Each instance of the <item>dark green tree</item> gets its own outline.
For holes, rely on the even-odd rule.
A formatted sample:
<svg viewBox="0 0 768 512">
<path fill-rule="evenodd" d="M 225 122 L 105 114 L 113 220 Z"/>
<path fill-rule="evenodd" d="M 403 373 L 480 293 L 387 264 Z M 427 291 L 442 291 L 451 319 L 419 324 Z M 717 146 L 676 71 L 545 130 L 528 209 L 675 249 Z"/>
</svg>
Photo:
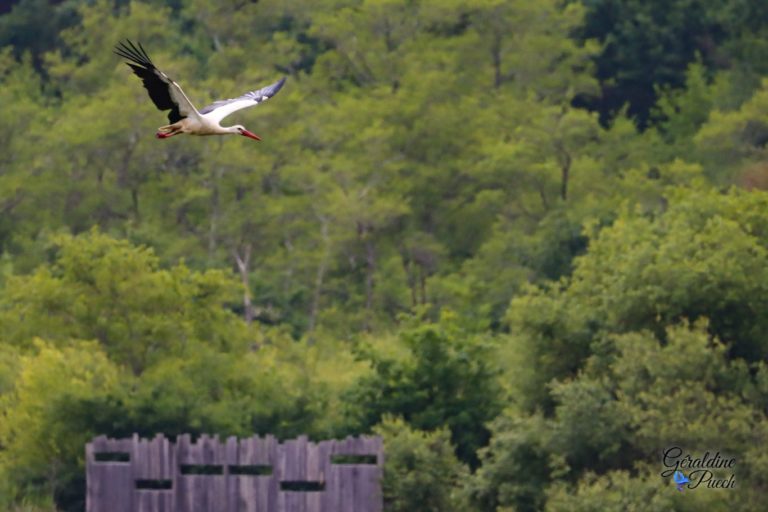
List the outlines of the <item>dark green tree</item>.
<svg viewBox="0 0 768 512">
<path fill-rule="evenodd" d="M 476 466 L 476 450 L 487 443 L 489 435 L 486 425 L 501 410 L 501 390 L 496 380 L 497 372 L 491 358 L 491 348 L 486 337 L 464 331 L 449 317 L 445 317 L 438 323 L 409 328 L 401 332 L 402 341 L 407 352 L 403 358 L 396 358 L 371 351 L 364 351 L 360 356 L 371 364 L 374 373 L 359 380 L 349 393 L 349 419 L 352 430 L 367 430 L 380 421 L 387 414 L 400 416 L 415 429 L 431 431 L 444 426 L 449 429 L 457 454 L 462 461 Z"/>
</svg>

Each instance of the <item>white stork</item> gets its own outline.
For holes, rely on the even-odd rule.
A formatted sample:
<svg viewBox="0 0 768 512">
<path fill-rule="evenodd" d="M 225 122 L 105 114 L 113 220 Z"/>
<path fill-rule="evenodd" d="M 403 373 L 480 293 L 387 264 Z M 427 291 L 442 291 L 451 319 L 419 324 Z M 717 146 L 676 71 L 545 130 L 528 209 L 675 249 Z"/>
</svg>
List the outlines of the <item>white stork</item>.
<svg viewBox="0 0 768 512">
<path fill-rule="evenodd" d="M 219 124 L 224 118 L 236 111 L 256 105 L 274 96 L 282 87 L 286 79 L 285 76 L 275 83 L 255 91 L 248 92 L 237 98 L 217 101 L 198 111 L 185 94 L 180 86 L 154 65 L 139 42 L 138 48 L 129 39 L 126 44 L 121 42 L 114 50 L 116 54 L 130 61 L 126 63 L 142 81 L 156 107 L 162 111 L 170 110 L 168 117 L 171 124 L 159 128 L 156 137 L 166 138 L 183 133 L 194 135 L 217 135 L 238 134 L 257 140 L 261 140 L 259 136 L 249 131 L 241 125 L 223 127 Z"/>
</svg>

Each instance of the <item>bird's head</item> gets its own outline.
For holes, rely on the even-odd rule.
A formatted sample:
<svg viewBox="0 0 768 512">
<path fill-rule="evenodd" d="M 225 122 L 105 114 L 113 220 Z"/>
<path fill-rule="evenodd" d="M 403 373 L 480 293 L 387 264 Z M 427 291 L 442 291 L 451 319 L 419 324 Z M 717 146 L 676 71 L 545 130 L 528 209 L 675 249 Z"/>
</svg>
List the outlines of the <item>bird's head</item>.
<svg viewBox="0 0 768 512">
<path fill-rule="evenodd" d="M 261 139 L 259 136 L 251 132 L 241 125 L 237 125 L 233 127 L 237 133 L 238 133 L 243 136 L 251 138 L 255 140 L 260 141 Z"/>
</svg>

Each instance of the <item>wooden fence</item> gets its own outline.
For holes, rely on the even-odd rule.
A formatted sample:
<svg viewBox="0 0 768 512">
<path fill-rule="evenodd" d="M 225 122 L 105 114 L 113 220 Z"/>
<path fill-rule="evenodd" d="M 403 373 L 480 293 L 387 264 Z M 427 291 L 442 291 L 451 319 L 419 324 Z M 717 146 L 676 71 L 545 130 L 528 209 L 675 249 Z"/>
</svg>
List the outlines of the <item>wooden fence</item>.
<svg viewBox="0 0 768 512">
<path fill-rule="evenodd" d="M 382 512 L 383 504 L 380 481 L 383 461 L 383 443 L 380 437 L 351 438 L 313 443 L 304 436 L 280 443 L 272 436 L 238 439 L 230 436 L 224 443 L 216 437 L 202 436 L 193 443 L 189 435 L 180 435 L 174 443 L 160 434 L 150 440 L 134 437 L 123 439 L 110 439 L 101 435 L 86 445 L 87 497 L 86 512 Z"/>
</svg>

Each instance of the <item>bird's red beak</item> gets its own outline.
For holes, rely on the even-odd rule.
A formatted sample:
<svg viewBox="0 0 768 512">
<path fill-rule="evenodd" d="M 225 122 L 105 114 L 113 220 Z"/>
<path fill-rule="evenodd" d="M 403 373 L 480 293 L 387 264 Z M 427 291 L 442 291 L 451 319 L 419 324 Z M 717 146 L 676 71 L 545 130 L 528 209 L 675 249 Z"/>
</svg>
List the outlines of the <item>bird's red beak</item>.
<svg viewBox="0 0 768 512">
<path fill-rule="evenodd" d="M 259 141 L 262 139 L 257 135 L 247 130 L 243 129 L 242 131 L 242 135 L 253 139 Z"/>
</svg>

